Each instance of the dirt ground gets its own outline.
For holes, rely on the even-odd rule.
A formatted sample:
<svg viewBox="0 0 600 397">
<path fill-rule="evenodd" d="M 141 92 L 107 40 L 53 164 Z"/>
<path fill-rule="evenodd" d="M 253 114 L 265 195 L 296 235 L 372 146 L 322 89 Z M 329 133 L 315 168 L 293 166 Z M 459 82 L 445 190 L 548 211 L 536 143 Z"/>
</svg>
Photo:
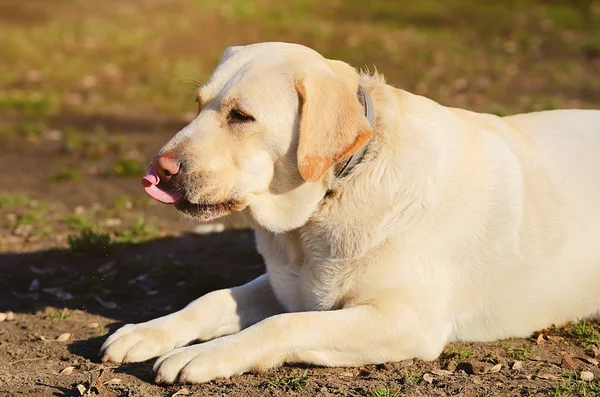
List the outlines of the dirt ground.
<svg viewBox="0 0 600 397">
<path fill-rule="evenodd" d="M 375 65 L 394 85 L 431 97 L 445 104 L 501 114 L 564 107 L 600 108 L 600 3 L 592 1 L 558 2 L 527 1 L 519 2 L 433 1 L 409 2 L 340 0 L 323 3 L 312 0 L 211 1 L 126 0 L 103 4 L 79 0 L 0 2 L 0 251 L 0 396 L 168 396 L 179 395 L 214 396 L 310 395 L 329 396 L 600 396 L 600 323 L 592 320 L 552 326 L 527 339 L 504 340 L 493 343 L 458 343 L 448 346 L 440 358 L 430 363 L 416 360 L 357 368 L 323 368 L 292 366 L 195 385 L 158 386 L 149 372 L 153 362 L 115 366 L 100 363 L 97 353 L 105 337 L 126 322 L 139 322 L 169 313 L 210 290 L 242 284 L 263 272 L 262 260 L 255 250 L 252 234 L 234 219 L 224 233 L 199 234 L 171 208 L 153 202 L 143 194 L 138 178 L 158 148 L 191 118 L 195 110 L 192 93 L 196 85 L 207 77 L 227 45 L 269 40 L 292 41 L 311 45 L 328 57 L 342 59 L 358 67 Z"/>
</svg>

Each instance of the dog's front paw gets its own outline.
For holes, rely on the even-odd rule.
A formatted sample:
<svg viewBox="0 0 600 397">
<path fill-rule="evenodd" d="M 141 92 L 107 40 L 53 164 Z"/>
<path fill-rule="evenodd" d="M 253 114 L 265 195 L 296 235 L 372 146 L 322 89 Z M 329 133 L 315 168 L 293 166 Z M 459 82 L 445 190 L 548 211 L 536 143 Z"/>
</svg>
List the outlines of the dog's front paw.
<svg viewBox="0 0 600 397">
<path fill-rule="evenodd" d="M 107 339 L 100 350 L 100 354 L 103 362 L 111 361 L 116 363 L 139 362 L 144 361 L 162 355 L 176 348 L 178 340 L 177 335 L 178 331 L 177 327 L 168 327 L 157 320 L 153 320 L 145 323 L 137 324 L 128 324 L 121 328 Z"/>
<path fill-rule="evenodd" d="M 174 350 L 158 358 L 154 366 L 155 378 L 157 383 L 165 383 L 167 384 L 176 382 L 187 383 L 200 383 L 209 381 L 218 378 L 226 378 L 236 374 L 240 374 L 251 369 L 249 365 L 245 365 L 242 358 L 243 354 L 229 354 L 228 350 L 220 340 L 214 340 L 202 344 L 185 347 Z"/>
</svg>

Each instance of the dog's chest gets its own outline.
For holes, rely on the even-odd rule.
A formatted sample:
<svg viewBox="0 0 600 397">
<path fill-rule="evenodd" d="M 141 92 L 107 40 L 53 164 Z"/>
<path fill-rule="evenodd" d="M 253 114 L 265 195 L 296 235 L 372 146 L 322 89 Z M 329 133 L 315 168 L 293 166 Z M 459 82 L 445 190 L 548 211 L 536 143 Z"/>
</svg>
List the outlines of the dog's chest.
<svg viewBox="0 0 600 397">
<path fill-rule="evenodd" d="M 284 235 L 264 235 L 257 233 L 257 246 L 265 261 L 270 283 L 278 299 L 285 309 L 292 312 L 299 311 L 327 310 L 342 307 L 352 296 L 352 287 L 356 285 L 355 280 L 355 267 L 343 261 L 335 261 L 315 254 L 314 249 L 309 252 L 298 236 L 288 234 Z"/>
</svg>

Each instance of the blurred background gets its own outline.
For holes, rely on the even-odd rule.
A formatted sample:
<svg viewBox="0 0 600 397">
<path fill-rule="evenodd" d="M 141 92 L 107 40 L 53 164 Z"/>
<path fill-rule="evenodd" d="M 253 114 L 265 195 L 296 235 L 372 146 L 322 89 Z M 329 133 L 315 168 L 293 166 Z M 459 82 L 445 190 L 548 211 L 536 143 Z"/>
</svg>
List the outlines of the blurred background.
<svg viewBox="0 0 600 397">
<path fill-rule="evenodd" d="M 357 67 L 378 68 L 394 86 L 427 96 L 445 105 L 500 114 L 567 107 L 600 107 L 600 1 L 585 0 L 563 1 L 508 0 L 504 1 L 450 0 L 446 1 L 338 0 L 327 1 L 305 0 L 197 0 L 193 1 L 135 0 L 93 2 L 81 0 L 0 0 L 0 167 L 0 191 L 54 200 L 72 207 L 122 199 L 126 195 L 145 201 L 136 181 L 157 149 L 195 114 L 194 89 L 209 76 L 225 46 L 264 41 L 291 41 L 311 46 L 329 58 L 341 59 Z"/>
<path fill-rule="evenodd" d="M 114 319 L 128 322 L 145 320 L 171 311 L 208 291 L 245 282 L 264 271 L 261 259 L 255 252 L 252 236 L 234 219 L 229 221 L 234 231 L 200 237 L 183 233 L 198 226 L 182 220 L 173 209 L 148 199 L 138 182 L 156 151 L 195 115 L 194 90 L 209 76 L 226 46 L 266 41 L 288 41 L 309 45 L 329 58 L 344 60 L 358 68 L 378 69 L 396 87 L 427 96 L 446 105 L 500 114 L 559 108 L 600 108 L 600 0 L 430 0 L 408 1 L 378 0 L 116 0 L 0 0 L 0 312 L 16 311 L 16 326 L 1 329 L 0 362 L 18 361 L 20 366 L 0 364 L 0 390 L 16 391 L 14 383 L 3 390 L 3 379 L 18 379 L 22 395 L 51 395 L 50 389 L 31 386 L 70 363 L 80 369 L 95 369 L 97 352 Z M 71 345 L 41 344 L 31 331 L 54 337 L 64 332 L 73 333 Z M 148 367 L 138 366 L 127 380 L 128 387 L 149 387 Z M 48 383 L 72 390 L 71 379 L 54 375 Z M 161 388 L 154 387 L 133 395 L 165 395 Z M 29 361 L 32 354 L 49 360 Z M 335 376 L 322 383 L 340 382 Z M 83 383 L 87 375 L 77 372 Z M 392 367 L 390 380 L 397 379 Z"/>
</svg>

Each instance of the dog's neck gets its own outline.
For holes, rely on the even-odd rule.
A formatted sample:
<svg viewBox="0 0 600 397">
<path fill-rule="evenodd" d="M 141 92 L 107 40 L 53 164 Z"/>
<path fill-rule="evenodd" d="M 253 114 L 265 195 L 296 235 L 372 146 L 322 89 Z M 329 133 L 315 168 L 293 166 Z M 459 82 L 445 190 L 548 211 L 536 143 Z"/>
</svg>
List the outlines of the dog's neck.
<svg viewBox="0 0 600 397">
<path fill-rule="evenodd" d="M 362 159 L 368 148 L 370 140 L 347 160 L 343 163 L 340 162 L 341 166 L 335 173 L 335 178 L 339 179 L 344 177 L 349 174 L 352 170 Z M 362 85 L 359 85 L 357 95 L 359 101 L 363 106 L 365 110 L 365 115 L 372 129 L 374 128 L 374 111 L 373 102 L 369 94 Z"/>
</svg>

